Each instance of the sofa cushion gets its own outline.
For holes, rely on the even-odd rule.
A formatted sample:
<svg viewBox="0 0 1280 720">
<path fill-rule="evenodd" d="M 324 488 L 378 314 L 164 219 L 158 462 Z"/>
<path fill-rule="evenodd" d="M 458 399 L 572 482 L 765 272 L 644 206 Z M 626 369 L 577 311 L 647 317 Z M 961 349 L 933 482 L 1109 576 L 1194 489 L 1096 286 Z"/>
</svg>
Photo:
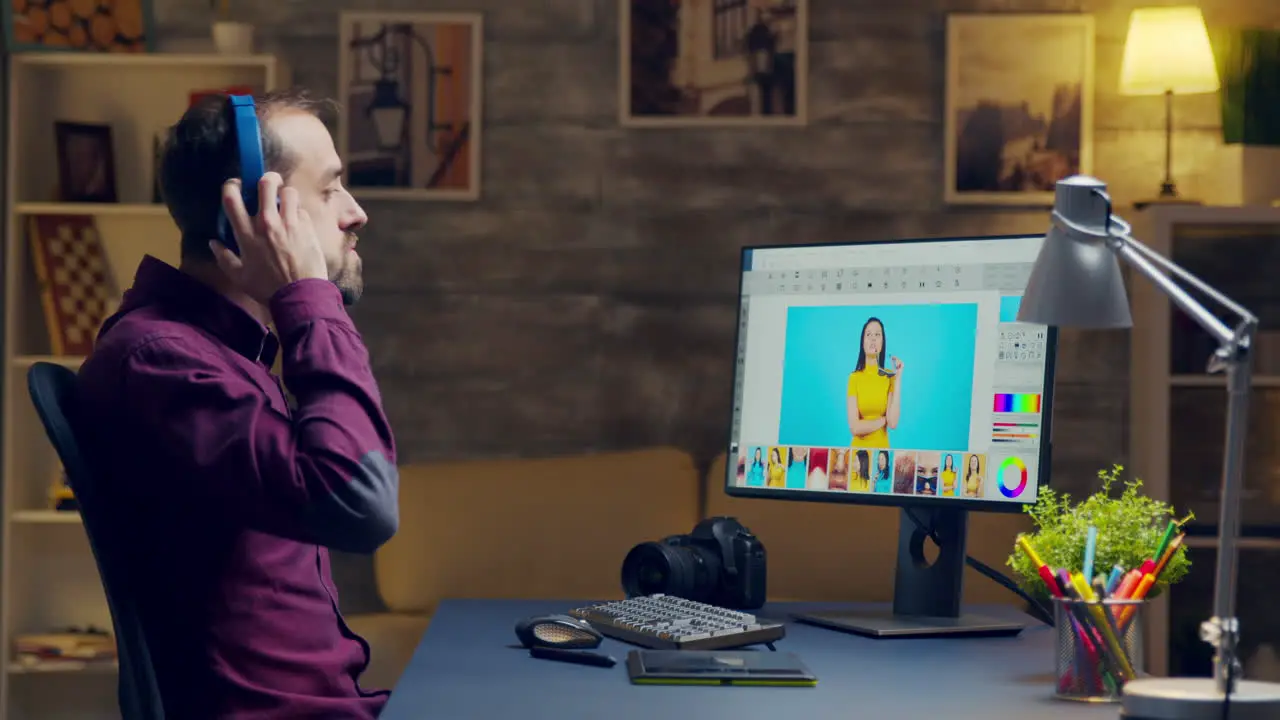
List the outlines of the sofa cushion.
<svg viewBox="0 0 1280 720">
<path fill-rule="evenodd" d="M 691 530 L 699 518 L 700 476 L 690 455 L 673 447 L 542 459 L 509 459 L 424 464 L 400 467 L 400 531 L 376 553 L 375 564 L 379 591 L 384 603 L 394 612 L 431 612 L 442 598 L 493 597 L 563 599 L 614 599 L 622 596 L 619 571 L 627 551 L 637 543 Z"/>
<path fill-rule="evenodd" d="M 725 493 L 726 457 L 722 455 L 713 463 L 706 477 L 706 514 L 734 516 L 760 538 L 767 551 L 769 598 L 776 601 L 787 600 L 886 602 L 892 600 L 900 513 L 897 508 L 863 505 L 727 497 Z M 1030 519 L 1023 513 L 976 512 L 969 514 L 968 555 L 1007 574 L 1006 560 L 1012 551 L 1017 534 L 1030 529 Z M 968 603 L 989 603 L 1024 604 L 1015 594 L 968 567 L 964 579 L 964 600 Z"/>
</svg>

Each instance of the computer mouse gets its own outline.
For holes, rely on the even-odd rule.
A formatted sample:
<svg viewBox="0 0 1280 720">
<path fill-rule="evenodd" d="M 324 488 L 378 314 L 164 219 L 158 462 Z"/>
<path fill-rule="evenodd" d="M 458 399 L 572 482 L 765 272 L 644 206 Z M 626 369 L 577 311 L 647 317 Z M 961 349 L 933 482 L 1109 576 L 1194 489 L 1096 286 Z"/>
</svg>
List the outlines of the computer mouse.
<svg viewBox="0 0 1280 720">
<path fill-rule="evenodd" d="M 568 615 L 556 614 L 555 615 L 537 616 L 522 619 L 515 625 L 515 632 L 520 643 L 526 648 L 541 647 L 571 649 L 590 649 L 599 647 L 604 637 L 586 621 Z"/>
</svg>

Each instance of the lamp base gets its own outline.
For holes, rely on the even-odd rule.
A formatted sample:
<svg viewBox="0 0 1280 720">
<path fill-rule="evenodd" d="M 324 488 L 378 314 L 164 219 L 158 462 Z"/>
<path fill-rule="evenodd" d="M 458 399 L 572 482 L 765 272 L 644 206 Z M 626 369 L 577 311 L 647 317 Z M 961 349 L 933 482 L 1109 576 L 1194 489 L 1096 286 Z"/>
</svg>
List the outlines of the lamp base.
<svg viewBox="0 0 1280 720">
<path fill-rule="evenodd" d="M 1145 678 L 1132 681 L 1124 685 L 1120 719 L 1125 720 L 1222 720 L 1224 700 L 1213 678 Z M 1280 718 L 1280 684 L 1256 681 L 1240 680 L 1230 698 L 1229 720 L 1263 720 Z"/>
</svg>

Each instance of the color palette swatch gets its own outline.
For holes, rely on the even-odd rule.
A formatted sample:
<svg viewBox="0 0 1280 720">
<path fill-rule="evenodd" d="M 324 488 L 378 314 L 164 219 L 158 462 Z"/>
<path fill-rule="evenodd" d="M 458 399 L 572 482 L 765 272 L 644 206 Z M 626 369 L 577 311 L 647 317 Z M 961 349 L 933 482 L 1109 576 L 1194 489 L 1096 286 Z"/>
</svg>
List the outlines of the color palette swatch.
<svg viewBox="0 0 1280 720">
<path fill-rule="evenodd" d="M 997 472 L 998 487 L 1001 493 L 1007 498 L 1017 498 L 1026 489 L 1028 482 L 1028 471 L 1024 462 L 1019 457 L 1008 457 L 1002 461 Z"/>
<path fill-rule="evenodd" d="M 1041 409 L 1041 395 L 1037 393 L 998 393 L 994 395 L 993 411 L 999 413 L 1039 413 Z"/>
<path fill-rule="evenodd" d="M 992 423 L 992 442 L 1031 442 L 1036 440 L 1039 436 L 1040 423 L 1035 421 L 1029 422 L 1012 422 L 998 421 Z"/>
</svg>

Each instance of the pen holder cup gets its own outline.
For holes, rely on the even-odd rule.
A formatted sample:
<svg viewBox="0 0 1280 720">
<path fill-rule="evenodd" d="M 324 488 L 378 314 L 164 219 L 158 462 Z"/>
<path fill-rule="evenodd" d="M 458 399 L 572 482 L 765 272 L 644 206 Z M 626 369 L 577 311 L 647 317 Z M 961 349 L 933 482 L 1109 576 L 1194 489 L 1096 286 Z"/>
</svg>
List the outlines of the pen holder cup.
<svg viewBox="0 0 1280 720">
<path fill-rule="evenodd" d="M 1145 601 L 1114 599 L 1091 601 L 1068 598 L 1054 598 L 1056 645 L 1055 696 L 1062 699 L 1089 702 L 1120 702 L 1125 682 L 1144 675 L 1143 632 Z"/>
</svg>

